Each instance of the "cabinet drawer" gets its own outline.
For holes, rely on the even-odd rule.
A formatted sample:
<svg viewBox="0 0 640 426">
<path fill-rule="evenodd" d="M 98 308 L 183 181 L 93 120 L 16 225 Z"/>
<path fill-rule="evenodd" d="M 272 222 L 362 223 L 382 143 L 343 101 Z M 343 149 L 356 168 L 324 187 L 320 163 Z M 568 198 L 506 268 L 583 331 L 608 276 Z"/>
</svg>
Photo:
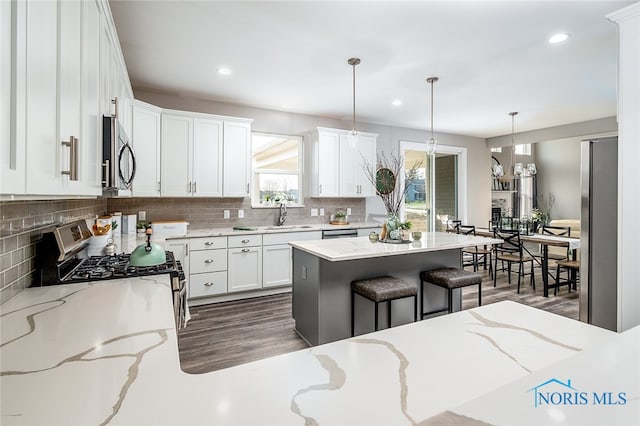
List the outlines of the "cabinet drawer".
<svg viewBox="0 0 640 426">
<path fill-rule="evenodd" d="M 189 298 L 217 295 L 227 293 L 227 271 L 221 271 L 219 272 L 215 272 L 199 274 L 193 274 L 189 276 Z"/>
<path fill-rule="evenodd" d="M 196 250 L 200 250 L 219 249 L 227 247 L 227 237 L 206 237 L 204 238 L 191 238 L 190 241 L 192 251 Z"/>
<path fill-rule="evenodd" d="M 232 236 L 228 237 L 228 247 L 233 248 L 253 246 L 258 246 L 262 245 L 262 234 L 256 235 L 244 235 Z"/>
<path fill-rule="evenodd" d="M 223 271 L 227 269 L 227 251 L 223 249 L 219 250 L 213 250 L 193 251 L 191 252 L 190 267 L 190 273 L 195 274 L 207 272 Z"/>
<path fill-rule="evenodd" d="M 301 239 L 301 233 L 297 232 L 284 232 L 286 233 L 268 234 L 263 235 L 263 246 L 272 245 L 286 244 L 291 241 L 297 241 Z"/>
</svg>

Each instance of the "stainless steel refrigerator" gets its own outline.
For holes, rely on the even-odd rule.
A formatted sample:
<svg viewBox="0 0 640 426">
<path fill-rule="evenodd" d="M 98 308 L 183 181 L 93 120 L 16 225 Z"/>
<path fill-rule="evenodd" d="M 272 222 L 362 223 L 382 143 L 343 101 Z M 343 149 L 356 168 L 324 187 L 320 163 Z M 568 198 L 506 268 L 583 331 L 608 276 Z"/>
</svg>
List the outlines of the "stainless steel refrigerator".
<svg viewBox="0 0 640 426">
<path fill-rule="evenodd" d="M 618 143 L 617 136 L 583 141 L 581 147 L 581 244 L 580 267 L 580 320 L 611 330 L 617 331 L 617 241 L 618 161 Z"/>
</svg>

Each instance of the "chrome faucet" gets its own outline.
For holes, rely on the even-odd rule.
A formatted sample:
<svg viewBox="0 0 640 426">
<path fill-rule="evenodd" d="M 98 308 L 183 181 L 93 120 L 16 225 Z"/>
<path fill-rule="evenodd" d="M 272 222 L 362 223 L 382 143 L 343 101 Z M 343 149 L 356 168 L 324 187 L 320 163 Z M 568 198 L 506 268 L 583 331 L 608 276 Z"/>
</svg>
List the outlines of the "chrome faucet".
<svg viewBox="0 0 640 426">
<path fill-rule="evenodd" d="M 278 220 L 278 226 L 283 226 L 286 220 L 287 212 L 286 205 L 283 203 L 281 203 L 280 206 L 280 214 Z"/>
</svg>

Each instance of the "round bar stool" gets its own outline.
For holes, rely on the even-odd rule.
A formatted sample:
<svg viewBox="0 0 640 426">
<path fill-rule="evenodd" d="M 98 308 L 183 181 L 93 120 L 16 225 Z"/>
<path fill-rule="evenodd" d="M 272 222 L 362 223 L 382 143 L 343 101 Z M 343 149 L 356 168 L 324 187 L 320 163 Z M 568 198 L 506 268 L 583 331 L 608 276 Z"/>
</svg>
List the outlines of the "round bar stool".
<svg viewBox="0 0 640 426">
<path fill-rule="evenodd" d="M 378 331 L 378 304 L 384 302 L 389 302 L 388 307 L 388 320 L 389 328 L 391 328 L 391 301 L 398 299 L 409 297 L 414 297 L 414 323 L 417 319 L 417 286 L 413 284 L 392 276 L 384 276 L 375 278 L 353 281 L 351 284 L 351 336 L 355 336 L 355 312 L 354 308 L 355 296 L 357 294 L 375 303 L 375 331 Z"/>
<path fill-rule="evenodd" d="M 450 267 L 420 272 L 421 288 L 421 295 L 424 295 L 424 284 L 429 283 L 447 289 L 448 299 L 448 305 L 447 309 L 448 313 L 453 313 L 453 289 L 460 288 L 472 285 L 478 285 L 478 305 L 481 306 L 481 288 L 483 276 L 480 273 L 467 271 L 463 269 L 453 268 Z M 423 303 L 423 297 L 421 296 L 420 306 L 421 320 L 425 316 L 440 312 L 444 312 L 445 309 L 428 312 L 424 312 Z"/>
</svg>

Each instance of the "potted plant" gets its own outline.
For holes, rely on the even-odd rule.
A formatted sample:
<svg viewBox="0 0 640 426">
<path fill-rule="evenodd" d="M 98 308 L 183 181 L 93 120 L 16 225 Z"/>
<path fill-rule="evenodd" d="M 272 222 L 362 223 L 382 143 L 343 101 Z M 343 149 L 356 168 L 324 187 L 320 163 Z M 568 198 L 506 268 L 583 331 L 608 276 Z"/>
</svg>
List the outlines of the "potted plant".
<svg viewBox="0 0 640 426">
<path fill-rule="evenodd" d="M 406 222 L 401 222 L 399 223 L 399 227 L 401 231 L 403 241 L 408 239 L 409 230 L 413 224 L 409 221 L 404 221 Z"/>
<path fill-rule="evenodd" d="M 344 210 L 338 210 L 334 215 L 334 222 L 341 223 L 346 223 L 346 216 L 347 216 Z"/>
</svg>

